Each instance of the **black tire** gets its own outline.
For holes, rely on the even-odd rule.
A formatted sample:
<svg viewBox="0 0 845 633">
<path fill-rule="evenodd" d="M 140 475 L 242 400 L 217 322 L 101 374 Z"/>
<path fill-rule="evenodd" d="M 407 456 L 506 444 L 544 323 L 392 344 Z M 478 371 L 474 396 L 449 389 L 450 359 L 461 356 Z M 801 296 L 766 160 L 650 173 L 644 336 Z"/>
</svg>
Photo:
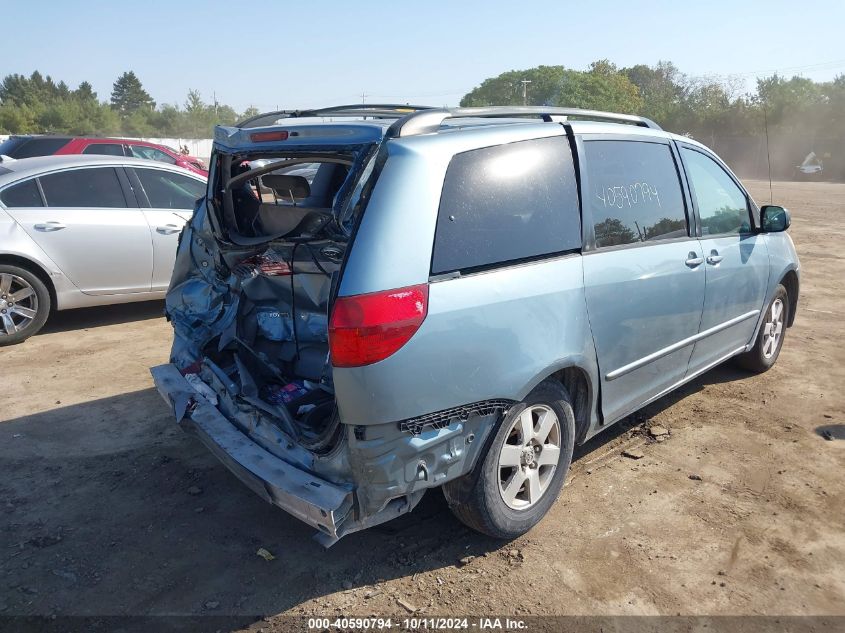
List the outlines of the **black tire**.
<svg viewBox="0 0 845 633">
<path fill-rule="evenodd" d="M 0 290 L 5 281 L 11 281 L 11 287 L 6 289 L 6 294 L 0 292 L 0 347 L 20 343 L 36 333 L 43 327 L 49 315 L 51 308 L 51 297 L 48 288 L 38 276 L 27 269 L 12 265 L 0 264 Z M 31 309 L 34 305 L 35 315 L 31 319 L 25 318 L 14 311 L 15 303 L 9 305 L 8 301 L 23 289 L 22 282 L 28 285 L 35 294 L 17 303 L 20 308 Z M 7 323 L 10 319 L 16 331 L 8 333 Z"/>
<path fill-rule="evenodd" d="M 783 344 L 790 315 L 790 304 L 788 294 L 784 286 L 779 284 L 773 298 L 767 307 L 763 322 L 759 331 L 753 348 L 747 352 L 736 357 L 736 364 L 743 368 L 754 373 L 762 373 L 768 370 L 775 364 Z M 782 307 L 780 318 L 781 328 L 780 335 L 773 345 L 773 349 L 768 349 L 768 325 L 772 323 L 773 315 L 773 306 L 779 302 Z"/>
<path fill-rule="evenodd" d="M 574 445 L 575 421 L 570 397 L 563 385 L 553 380 L 546 380 L 536 387 L 523 402 L 512 407 L 488 440 L 486 450 L 471 473 L 443 485 L 444 494 L 451 510 L 459 520 L 472 529 L 495 538 L 510 540 L 524 534 L 540 521 L 556 500 L 562 487 L 571 462 Z M 500 477 L 505 473 L 527 472 L 532 466 L 522 466 L 511 468 L 500 468 L 499 460 L 504 444 L 514 437 L 511 428 L 526 409 L 538 406 L 548 408 L 556 414 L 559 425 L 559 456 L 556 467 L 547 478 L 547 486 L 540 494 L 537 501 L 524 509 L 515 509 L 507 504 L 500 489 Z M 538 459 L 543 450 L 542 445 L 537 453 Z M 543 472 L 544 466 L 540 466 L 537 473 Z M 533 461 L 529 451 L 528 458 Z"/>
</svg>

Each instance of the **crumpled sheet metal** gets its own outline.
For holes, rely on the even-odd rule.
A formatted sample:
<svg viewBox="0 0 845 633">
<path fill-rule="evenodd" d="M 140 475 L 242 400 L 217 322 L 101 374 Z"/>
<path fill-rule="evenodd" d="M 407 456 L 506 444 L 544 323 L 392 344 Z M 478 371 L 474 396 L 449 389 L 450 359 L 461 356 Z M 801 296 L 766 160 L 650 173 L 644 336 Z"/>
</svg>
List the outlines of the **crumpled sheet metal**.
<svg viewBox="0 0 845 633">
<path fill-rule="evenodd" d="M 235 320 L 238 304 L 238 295 L 234 293 L 228 280 L 221 281 L 215 272 L 218 253 L 212 249 L 213 239 L 205 205 L 200 205 L 189 224 L 183 232 L 177 255 L 170 287 L 166 297 L 166 312 L 172 322 L 176 336 L 170 358 L 183 366 L 199 358 L 201 350 L 210 340 L 231 328 Z"/>
</svg>

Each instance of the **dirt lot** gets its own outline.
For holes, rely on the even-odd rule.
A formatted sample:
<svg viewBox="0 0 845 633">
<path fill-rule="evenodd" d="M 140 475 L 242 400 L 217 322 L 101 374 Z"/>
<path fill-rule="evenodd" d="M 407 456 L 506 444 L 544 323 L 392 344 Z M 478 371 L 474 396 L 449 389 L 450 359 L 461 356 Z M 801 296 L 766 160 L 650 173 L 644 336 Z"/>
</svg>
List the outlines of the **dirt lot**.
<svg viewBox="0 0 845 633">
<path fill-rule="evenodd" d="M 271 628 L 278 614 L 406 614 L 413 607 L 421 614 L 845 614 L 845 355 L 843 245 L 845 230 L 845 185 L 775 183 L 774 199 L 790 208 L 803 274 L 799 313 L 775 369 L 754 378 L 729 367 L 718 368 L 579 449 L 566 488 L 548 517 L 530 533 L 509 545 L 479 537 L 453 519 L 438 492 L 430 493 L 415 512 L 394 522 L 345 538 L 328 552 L 311 540 L 312 530 L 256 497 L 224 469 L 197 441 L 178 430 L 151 383 L 148 367 L 167 360 L 171 332 L 156 303 L 65 313 L 53 318 L 44 333 L 17 347 L 0 350 L 0 504 L 0 614 L 240 614 L 269 616 L 261 625 Z M 660 424 L 671 432 L 664 442 L 653 441 L 645 428 Z M 768 200 L 768 184 L 750 184 L 758 200 Z M 621 456 L 622 449 L 635 447 L 646 455 L 637 461 Z M 255 555 L 262 546 L 276 556 L 271 562 Z"/>
</svg>

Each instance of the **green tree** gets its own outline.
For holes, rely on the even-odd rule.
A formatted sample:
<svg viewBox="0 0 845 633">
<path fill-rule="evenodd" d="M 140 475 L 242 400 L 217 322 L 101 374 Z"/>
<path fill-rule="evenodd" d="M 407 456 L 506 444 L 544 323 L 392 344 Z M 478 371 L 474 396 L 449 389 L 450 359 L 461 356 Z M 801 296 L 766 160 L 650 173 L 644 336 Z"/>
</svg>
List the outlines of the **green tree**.
<svg viewBox="0 0 845 633">
<path fill-rule="evenodd" d="M 523 81 L 528 81 L 526 92 L 528 105 L 542 105 L 576 107 L 627 112 L 635 112 L 642 105 L 636 87 L 607 60 L 600 60 L 591 64 L 589 71 L 578 71 L 559 66 L 544 66 L 518 71 L 510 71 L 485 81 L 462 98 L 461 106 L 523 105 Z"/>
<path fill-rule="evenodd" d="M 590 70 L 586 72 L 568 71 L 560 86 L 555 105 L 627 113 L 636 113 L 642 108 L 642 100 L 635 85 L 612 64 L 605 60 L 600 60 L 590 65 Z"/>
<path fill-rule="evenodd" d="M 184 114 L 177 105 L 167 104 L 162 104 L 156 111 L 150 114 L 149 121 L 157 132 L 156 136 L 163 137 L 177 137 L 182 135 L 182 121 Z"/>
<path fill-rule="evenodd" d="M 523 105 L 523 81 L 530 82 L 525 85 L 528 105 L 552 105 L 555 101 L 562 80 L 567 70 L 564 66 L 541 66 L 525 70 L 514 70 L 503 73 L 496 77 L 485 80 L 481 85 L 471 91 L 462 98 L 460 105 L 466 107 L 498 105 Z"/>
<path fill-rule="evenodd" d="M 53 81 L 51 76 L 43 77 L 38 71 L 34 71 L 28 78 L 22 75 L 15 74 L 6 76 L 0 86 L 0 101 L 17 105 L 25 105 L 31 108 L 42 106 L 58 98 L 67 97 L 67 87 L 62 81 L 59 87 Z"/>
<path fill-rule="evenodd" d="M 189 89 L 185 104 L 185 111 L 190 115 L 198 115 L 204 112 L 207 106 L 202 100 L 201 93 L 197 90 Z"/>
<path fill-rule="evenodd" d="M 93 89 L 92 85 L 86 81 L 82 81 L 73 93 L 75 98 L 82 102 L 97 102 L 97 93 Z"/>
<path fill-rule="evenodd" d="M 245 120 L 252 117 L 256 116 L 261 113 L 258 109 L 253 106 L 249 106 L 238 118 L 240 120 Z"/>
<path fill-rule="evenodd" d="M 8 75 L 0 81 L 0 133 L 41 133 L 50 132 L 78 135 L 111 135 L 198 138 L 209 137 L 215 124 L 233 125 L 239 118 L 234 109 L 224 104 L 206 104 L 199 91 L 189 90 L 183 109 L 178 105 L 164 104 L 156 109 L 152 100 L 133 73 L 125 73 L 116 81 L 111 104 L 100 102 L 91 84 L 85 80 L 74 89 L 62 81 L 57 82 L 35 70 L 30 76 L 15 74 Z"/>
<path fill-rule="evenodd" d="M 112 107 L 124 116 L 130 115 L 140 110 L 145 110 L 149 111 L 155 109 L 155 102 L 144 89 L 140 81 L 133 71 L 129 71 L 124 73 L 114 82 L 111 97 L 111 101 Z"/>
<path fill-rule="evenodd" d="M 637 88 L 642 102 L 641 114 L 655 120 L 663 126 L 672 127 L 679 117 L 686 94 L 686 78 L 671 62 L 661 61 L 654 67 L 642 64 L 620 70 Z"/>
<path fill-rule="evenodd" d="M 154 125 L 155 115 L 154 111 L 137 110 L 126 116 L 122 117 L 121 122 L 122 133 L 128 136 L 135 137 L 149 137 L 158 136 L 158 131 Z"/>
<path fill-rule="evenodd" d="M 20 105 L 4 103 L 0 105 L 0 132 L 5 134 L 18 133 L 24 133 L 37 131 L 34 113 L 25 105 Z"/>
<path fill-rule="evenodd" d="M 29 86 L 29 79 L 22 75 L 17 74 L 13 74 L 5 77 L 0 86 L 0 101 L 5 105 L 14 105 L 18 106 L 26 104 L 28 100 Z"/>
<path fill-rule="evenodd" d="M 831 139 L 835 139 L 841 143 L 845 143 L 845 75 L 838 75 L 833 81 L 823 84 L 822 89 L 827 107 L 827 111 L 821 120 L 827 129 Z"/>
</svg>

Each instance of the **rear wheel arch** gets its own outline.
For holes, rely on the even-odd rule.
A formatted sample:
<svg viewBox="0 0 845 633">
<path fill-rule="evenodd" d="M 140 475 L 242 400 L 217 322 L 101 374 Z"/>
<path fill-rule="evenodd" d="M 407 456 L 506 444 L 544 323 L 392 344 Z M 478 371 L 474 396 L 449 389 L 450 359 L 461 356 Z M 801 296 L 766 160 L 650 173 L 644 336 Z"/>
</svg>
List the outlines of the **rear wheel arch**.
<svg viewBox="0 0 845 633">
<path fill-rule="evenodd" d="M 779 283 L 786 289 L 789 304 L 788 319 L 786 323 L 787 327 L 791 327 L 794 322 L 797 310 L 798 297 L 799 293 L 799 279 L 796 271 L 793 268 L 784 274 Z"/>
<path fill-rule="evenodd" d="M 556 370 L 538 382 L 549 378 L 560 382 L 566 389 L 572 401 L 572 406 L 575 419 L 575 444 L 582 443 L 590 427 L 591 415 L 595 398 L 595 392 L 590 375 L 585 369 L 577 365 L 573 364 Z"/>
<path fill-rule="evenodd" d="M 22 256 L 6 254 L 0 254 L 0 264 L 4 264 L 16 266 L 27 270 L 38 277 L 44 283 L 48 290 L 50 295 L 51 311 L 57 310 L 57 296 L 55 287 L 50 276 L 44 268 L 34 261 Z"/>
<path fill-rule="evenodd" d="M 482 457 L 470 473 L 445 483 L 442 488 L 449 507 L 458 519 L 470 528 L 494 538 L 511 540 L 525 533 L 543 518 L 554 503 L 562 487 L 571 462 L 576 430 L 570 395 L 561 382 L 550 375 L 534 387 L 518 405 L 508 410 L 488 439 Z M 546 480 L 543 484 L 543 469 L 550 466 L 555 470 L 546 470 Z"/>
</svg>

